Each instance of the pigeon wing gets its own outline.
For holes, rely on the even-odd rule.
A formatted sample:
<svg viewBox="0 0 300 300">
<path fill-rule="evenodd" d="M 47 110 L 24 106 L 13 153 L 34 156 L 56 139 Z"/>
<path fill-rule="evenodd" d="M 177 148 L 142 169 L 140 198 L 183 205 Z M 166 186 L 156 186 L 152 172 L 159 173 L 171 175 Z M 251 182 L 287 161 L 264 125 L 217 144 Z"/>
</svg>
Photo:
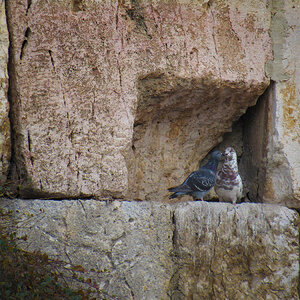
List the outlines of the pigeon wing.
<svg viewBox="0 0 300 300">
<path fill-rule="evenodd" d="M 182 185 L 182 186 L 187 187 L 192 191 L 202 191 L 204 192 L 210 190 L 215 183 L 216 178 L 214 173 L 212 170 L 206 169 L 201 169 L 199 170 L 194 172 L 190 174 L 190 175 L 185 181 Z"/>
</svg>

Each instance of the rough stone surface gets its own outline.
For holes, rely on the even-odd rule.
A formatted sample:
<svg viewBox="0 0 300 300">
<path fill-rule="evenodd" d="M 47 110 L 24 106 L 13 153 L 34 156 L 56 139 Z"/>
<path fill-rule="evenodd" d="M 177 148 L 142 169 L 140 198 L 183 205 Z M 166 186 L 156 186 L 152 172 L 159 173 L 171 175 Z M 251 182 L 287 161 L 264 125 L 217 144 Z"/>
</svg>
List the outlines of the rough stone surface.
<svg viewBox="0 0 300 300">
<path fill-rule="evenodd" d="M 300 24 L 299 20 L 300 6 L 300 1 L 272 1 L 272 11 L 271 34 L 274 59 L 268 63 L 268 69 L 272 82 L 264 96 L 260 99 L 255 107 L 249 109 L 244 132 L 244 150 L 242 162 L 248 182 L 250 182 L 250 197 L 252 201 L 259 199 L 260 201 L 285 205 L 294 208 L 300 208 L 300 82 Z"/>
<path fill-rule="evenodd" d="M 271 32 L 274 59 L 269 66 L 269 72 L 274 84 L 272 94 L 272 100 L 269 108 L 272 113 L 270 118 L 268 148 L 266 178 L 263 197 L 265 202 L 280 203 L 292 207 L 300 208 L 300 24 L 299 20 L 300 8 L 300 1 L 284 1 L 282 0 L 273 2 L 273 11 L 277 11 L 272 19 Z"/>
<path fill-rule="evenodd" d="M 11 152 L 10 127 L 9 116 L 9 107 L 7 95 L 8 85 L 8 75 L 7 71 L 8 59 L 8 50 L 9 40 L 6 20 L 5 9 L 5 1 L 1 0 L 0 3 L 0 185 L 6 180 L 7 176 L 10 158 Z"/>
<path fill-rule="evenodd" d="M 267 1 L 175 1 L 171 3 L 140 1 L 19 1 L 7 1 L 7 14 L 11 35 L 12 65 L 12 112 L 15 146 L 15 177 L 22 180 L 23 196 L 40 196 L 73 197 L 94 195 L 98 197 L 106 194 L 121 197 L 162 201 L 167 198 L 167 188 L 176 184 L 197 167 L 199 161 L 220 141 L 222 134 L 230 129 L 232 122 L 240 117 L 249 105 L 254 105 L 269 83 L 264 67 L 267 60 L 271 58 L 269 30 L 270 12 Z"/>
<path fill-rule="evenodd" d="M 104 202 L 89 200 L 42 201 L 36 200 L 19 201 L 6 202 L 10 209 L 20 211 L 15 215 L 19 218 L 17 232 L 21 235 L 27 234 L 28 238 L 21 246 L 28 251 L 40 250 L 47 253 L 51 257 L 66 262 L 66 267 L 70 262 L 74 265 L 80 265 L 87 270 L 93 269 L 98 270 L 108 270 L 100 274 L 94 272 L 89 272 L 85 275 L 96 280 L 100 287 L 112 295 L 116 295 L 122 299 L 131 299 L 132 294 L 137 299 L 158 299 L 167 298 L 167 291 L 172 272 L 172 262 L 171 258 L 173 229 L 171 208 L 163 204 L 146 202 Z M 1 207 L 6 204 L 1 201 Z"/>
<path fill-rule="evenodd" d="M 133 202 L 121 201 L 107 202 L 91 200 L 48 201 L 42 200 L 11 200 L 1 199 L 0 208 L 12 210 L 17 224 L 15 229 L 18 235 L 27 235 L 27 240 L 20 244 L 26 250 L 40 250 L 47 253 L 53 258 L 65 261 L 67 267 L 71 262 L 76 265 L 82 265 L 86 270 L 102 270 L 106 268 L 109 272 L 97 273 L 89 271 L 84 276 L 95 279 L 100 287 L 122 299 L 262 299 L 298 299 L 297 291 L 299 275 L 298 255 L 299 251 L 298 214 L 294 211 L 281 206 L 261 204 L 240 204 L 235 207 L 231 204 L 223 203 L 191 202 L 171 205 L 154 202 Z"/>
<path fill-rule="evenodd" d="M 178 257 L 178 268 L 173 278 L 172 284 L 173 288 L 172 294 L 174 299 L 299 299 L 297 290 L 298 284 L 299 269 L 298 256 L 299 252 L 298 235 L 298 217 L 297 213 L 286 208 L 271 205 L 245 204 L 235 206 L 224 204 L 212 204 L 204 203 L 200 205 L 194 202 L 179 205 L 175 211 L 175 247 Z"/>
</svg>

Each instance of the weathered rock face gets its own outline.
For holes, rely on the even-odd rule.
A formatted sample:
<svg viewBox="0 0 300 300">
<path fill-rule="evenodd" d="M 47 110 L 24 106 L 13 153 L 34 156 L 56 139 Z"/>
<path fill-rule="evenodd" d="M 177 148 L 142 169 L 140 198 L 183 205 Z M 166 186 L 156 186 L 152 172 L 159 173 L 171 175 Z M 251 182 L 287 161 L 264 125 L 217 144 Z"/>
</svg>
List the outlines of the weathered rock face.
<svg viewBox="0 0 300 300">
<path fill-rule="evenodd" d="M 272 9 L 274 13 L 272 19 L 271 32 L 274 60 L 269 62 L 268 69 L 272 82 L 267 92 L 255 108 L 251 108 L 250 116 L 247 122 L 247 127 L 244 133 L 244 151 L 243 162 L 247 171 L 248 178 L 256 178 L 252 183 L 252 200 L 259 199 L 265 202 L 277 203 L 296 208 L 300 208 L 300 72 L 300 25 L 299 20 L 300 6 L 293 1 L 274 1 Z"/>
<path fill-rule="evenodd" d="M 241 2 L 237 1 L 208 2 L 204 1 L 188 3 L 181 1 L 169 3 L 159 2 L 119 1 L 109 4 L 104 1 L 69 1 L 33 2 L 12 0 L 6 5 L 10 31 L 13 69 L 12 74 L 12 115 L 14 126 L 16 176 L 25 181 L 30 195 L 49 195 L 61 197 L 70 197 L 111 194 L 117 196 L 164 201 L 167 195 L 167 187 L 176 184 L 195 168 L 208 151 L 218 143 L 223 133 L 229 130 L 234 120 L 241 116 L 247 107 L 255 104 L 257 97 L 264 91 L 268 84 L 264 66 L 271 57 L 269 36 L 270 12 L 266 1 Z"/>
<path fill-rule="evenodd" d="M 2 184 L 6 181 L 7 177 L 8 170 L 11 152 L 10 129 L 10 124 L 8 116 L 9 114 L 9 107 L 7 95 L 8 85 L 8 76 L 7 72 L 8 56 L 8 49 L 9 41 L 6 21 L 5 8 L 5 2 L 1 0 L 0 5 L 0 85 L 0 148 L 0 184 Z"/>
<path fill-rule="evenodd" d="M 293 1 L 280 1 L 274 3 L 273 11 L 276 11 L 276 16 L 272 20 L 272 28 L 271 35 L 273 44 L 274 60 L 270 65 L 270 72 L 271 78 L 275 81 L 273 89 L 273 100 L 270 104 L 272 115 L 270 119 L 270 136 L 268 142 L 267 171 L 263 197 L 265 202 L 282 203 L 291 207 L 300 207 L 300 100 L 300 25 L 299 20 L 300 6 Z"/>
<path fill-rule="evenodd" d="M 176 287 L 172 292 L 175 299 L 297 299 L 298 274 L 299 270 L 298 261 L 299 246 L 294 237 L 298 236 L 297 222 L 298 214 L 286 208 L 269 205 L 245 204 L 236 206 L 221 204 L 200 204 L 194 202 L 178 206 L 175 211 L 175 247 L 178 257 L 178 268 L 174 276 Z"/>
<path fill-rule="evenodd" d="M 19 235 L 27 234 L 27 241 L 20 244 L 23 248 L 32 251 L 38 249 L 49 254 L 53 258 L 65 261 L 67 266 L 71 263 L 83 266 L 86 270 L 107 268 L 108 272 L 98 273 L 89 270 L 84 276 L 95 279 L 98 284 L 110 294 L 114 294 L 120 299 L 198 299 L 298 299 L 299 264 L 298 259 L 299 247 L 298 224 L 298 214 L 294 211 L 277 205 L 243 204 L 234 207 L 230 204 L 220 203 L 192 202 L 171 205 L 154 202 L 129 202 L 125 201 L 103 202 L 91 200 L 50 201 L 36 200 L 14 200 L 10 201 L 2 199 L 0 203 L 0 208 L 12 210 L 17 222 L 16 230 Z"/>
<path fill-rule="evenodd" d="M 23 249 L 31 251 L 39 249 L 56 259 L 65 261 L 67 268 L 70 263 L 74 265 L 80 265 L 88 271 L 93 269 L 97 271 L 86 273 L 87 278 L 95 279 L 99 286 L 111 295 L 116 295 L 122 299 L 131 299 L 132 294 L 137 299 L 166 299 L 170 279 L 172 275 L 172 261 L 171 257 L 173 229 L 172 218 L 173 213 L 170 207 L 163 204 L 147 202 L 104 202 L 89 200 L 51 201 L 27 200 L 0 202 L 1 207 L 5 206 L 10 209 L 19 211 L 15 217 L 21 217 L 20 226 L 17 230 L 18 234 L 27 235 L 29 239 L 21 245 Z M 97 270 L 106 270 L 108 271 L 99 274 Z M 28 213 L 34 215 L 28 220 Z"/>
</svg>

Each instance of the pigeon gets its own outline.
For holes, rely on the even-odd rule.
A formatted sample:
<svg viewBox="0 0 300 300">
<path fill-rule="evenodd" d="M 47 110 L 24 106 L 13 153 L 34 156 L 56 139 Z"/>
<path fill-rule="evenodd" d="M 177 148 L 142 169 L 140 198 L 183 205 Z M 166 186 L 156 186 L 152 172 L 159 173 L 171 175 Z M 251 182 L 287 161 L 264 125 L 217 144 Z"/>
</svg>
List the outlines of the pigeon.
<svg viewBox="0 0 300 300">
<path fill-rule="evenodd" d="M 215 185 L 216 179 L 216 173 L 219 161 L 222 155 L 221 151 L 213 151 L 207 164 L 196 171 L 192 172 L 185 180 L 181 185 L 167 189 L 173 193 L 168 198 L 172 199 L 182 195 L 188 195 L 192 196 L 195 201 L 199 199 L 203 201 L 204 195 Z"/>
<path fill-rule="evenodd" d="M 215 191 L 219 198 L 219 201 L 232 202 L 235 206 L 237 201 L 238 201 L 242 198 L 243 190 L 243 185 L 242 180 L 238 172 L 237 156 L 236 152 L 231 146 L 225 149 L 224 155 L 225 159 L 223 164 L 221 170 L 219 170 L 217 174 L 216 179 Z"/>
</svg>

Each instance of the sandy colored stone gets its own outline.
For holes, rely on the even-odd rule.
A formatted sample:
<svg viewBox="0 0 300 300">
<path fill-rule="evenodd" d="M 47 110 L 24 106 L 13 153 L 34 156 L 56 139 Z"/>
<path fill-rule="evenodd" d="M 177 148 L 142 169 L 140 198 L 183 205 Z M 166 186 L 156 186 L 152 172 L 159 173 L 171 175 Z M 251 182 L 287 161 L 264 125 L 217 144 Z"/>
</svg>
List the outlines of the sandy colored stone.
<svg viewBox="0 0 300 300">
<path fill-rule="evenodd" d="M 221 139 L 223 133 L 229 131 L 233 121 L 238 119 L 250 105 L 254 105 L 269 83 L 264 66 L 271 55 L 269 31 L 270 13 L 267 1 L 220 1 L 211 3 L 206 1 L 177 1 L 173 2 L 123 1 L 108 2 L 104 1 L 19 1 L 13 0 L 8 2 L 7 8 L 15 69 L 11 75 L 13 79 L 12 112 L 15 136 L 15 177 L 23 179 L 22 196 L 45 196 L 70 197 L 111 195 L 116 197 L 165 201 L 168 195 L 167 188 L 180 182 L 185 176 L 196 168 L 199 162 Z"/>
<path fill-rule="evenodd" d="M 5 1 L 3 0 L 0 3 L 0 184 L 4 183 L 7 177 L 8 170 L 11 153 L 10 127 L 9 114 L 9 106 L 7 94 L 8 88 L 8 75 L 7 71 L 8 63 L 8 52 L 9 40 L 6 20 L 5 7 Z"/>
<path fill-rule="evenodd" d="M 230 299 L 234 300 L 247 299 L 298 299 L 299 265 L 299 244 L 298 225 L 299 217 L 297 212 L 281 206 L 261 204 L 242 204 L 235 207 L 231 204 L 223 203 L 191 202 L 171 205 L 154 202 L 143 202 L 79 200 L 50 201 L 40 200 L 14 200 L 0 199 L 0 209 L 12 211 L 16 224 L 14 228 L 18 236 L 27 235 L 27 240 L 19 243 L 21 247 L 29 251 L 39 250 L 46 253 L 51 257 L 65 262 L 64 267 L 69 269 L 72 265 L 81 265 L 87 272 L 80 275 L 94 280 L 103 289 L 121 299 L 219 299 Z M 78 286 L 76 282 L 69 280 L 71 285 Z M 108 270 L 98 273 L 90 269 L 99 270 Z"/>
<path fill-rule="evenodd" d="M 291 207 L 300 208 L 300 24 L 299 20 L 300 8 L 300 1 L 278 1 L 273 4 L 273 9 L 276 13 L 272 20 L 271 32 L 274 60 L 269 65 L 269 74 L 274 82 L 272 100 L 270 107 L 272 114 L 270 118 L 270 135 L 268 143 L 268 147 L 269 151 L 267 157 L 266 183 L 264 189 L 264 202 L 280 203 Z"/>
<path fill-rule="evenodd" d="M 191 202 L 182 204 L 176 207 L 174 216 L 175 222 L 175 252 L 177 256 L 177 270 L 173 277 L 171 299 L 291 299 L 298 299 L 298 291 L 297 291 L 299 271 L 298 257 L 299 253 L 298 234 L 298 214 L 286 208 L 272 205 L 248 204 L 242 204 L 236 206 L 218 203 L 199 203 Z"/>
<path fill-rule="evenodd" d="M 300 208 L 300 81 L 300 25 L 299 18 L 300 10 L 299 1 L 274 1 L 272 7 L 271 35 L 274 59 L 268 63 L 267 69 L 272 81 L 269 88 L 254 107 L 249 109 L 244 132 L 244 151 L 242 159 L 242 164 L 247 180 L 250 184 L 249 194 L 252 201 L 259 201 L 279 204 L 294 208 Z"/>
</svg>

